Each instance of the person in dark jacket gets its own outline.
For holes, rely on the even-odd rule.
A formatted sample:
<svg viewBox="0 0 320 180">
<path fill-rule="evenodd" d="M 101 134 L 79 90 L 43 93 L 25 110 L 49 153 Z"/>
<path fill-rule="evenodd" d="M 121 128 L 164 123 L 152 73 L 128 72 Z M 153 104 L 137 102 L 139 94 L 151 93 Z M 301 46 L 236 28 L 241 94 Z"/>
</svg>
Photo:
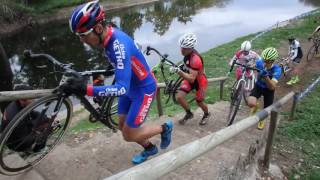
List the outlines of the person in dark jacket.
<svg viewBox="0 0 320 180">
<path fill-rule="evenodd" d="M 11 69 L 10 64 L 5 51 L 0 41 L 0 91 L 11 91 L 13 88 L 12 79 L 13 81 L 13 74 Z M 0 107 L 1 113 L 3 113 L 6 106 L 11 102 L 0 102 Z"/>
</svg>

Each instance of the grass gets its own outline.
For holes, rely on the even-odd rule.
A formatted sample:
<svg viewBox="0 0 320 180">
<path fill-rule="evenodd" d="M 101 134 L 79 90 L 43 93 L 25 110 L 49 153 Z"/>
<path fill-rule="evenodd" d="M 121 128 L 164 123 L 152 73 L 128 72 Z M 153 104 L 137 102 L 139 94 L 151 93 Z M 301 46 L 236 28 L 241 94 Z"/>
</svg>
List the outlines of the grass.
<svg viewBox="0 0 320 180">
<path fill-rule="evenodd" d="M 277 138 L 279 143 L 285 139 L 286 139 L 293 143 L 288 148 L 292 149 L 302 155 L 303 161 L 301 166 L 294 166 L 289 173 L 289 179 L 294 179 L 295 176 L 299 175 L 303 179 L 320 179 L 320 120 L 320 86 L 319 86 L 299 104 L 296 112 L 295 121 L 289 122 L 284 122 L 279 126 L 278 135 L 281 136 Z"/>
<path fill-rule="evenodd" d="M 79 123 L 78 123 L 73 127 L 70 129 L 70 131 L 73 135 L 74 134 L 86 131 L 88 131 L 104 128 L 106 127 L 101 123 L 100 122 L 94 123 L 89 122 L 88 118 L 84 118 L 80 120 Z"/>
</svg>

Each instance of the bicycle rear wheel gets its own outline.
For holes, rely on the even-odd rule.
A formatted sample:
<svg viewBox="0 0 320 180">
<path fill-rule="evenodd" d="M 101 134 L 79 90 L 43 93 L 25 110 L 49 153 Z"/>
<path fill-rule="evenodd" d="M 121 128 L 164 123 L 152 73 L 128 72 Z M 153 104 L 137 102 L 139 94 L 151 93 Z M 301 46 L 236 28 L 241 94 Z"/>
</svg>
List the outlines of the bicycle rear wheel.
<svg viewBox="0 0 320 180">
<path fill-rule="evenodd" d="M 72 105 L 69 99 L 60 97 L 56 95 L 51 95 L 38 99 L 40 100 L 35 101 L 18 113 L 5 129 L 0 138 L 0 173 L 8 175 L 13 175 L 18 174 L 30 169 L 47 156 L 61 140 L 69 124 L 72 113 Z"/>
<path fill-rule="evenodd" d="M 231 126 L 234 121 L 236 115 L 239 109 L 241 102 L 243 94 L 243 83 L 240 82 L 240 83 L 237 89 L 235 89 L 233 88 L 231 95 L 231 101 L 229 111 L 227 118 L 227 126 Z M 235 85 L 236 87 L 236 82 Z"/>
<path fill-rule="evenodd" d="M 312 45 L 308 52 L 307 57 L 307 61 L 311 61 L 318 52 L 319 54 L 318 50 L 318 47 L 317 47 L 314 45 Z"/>
</svg>

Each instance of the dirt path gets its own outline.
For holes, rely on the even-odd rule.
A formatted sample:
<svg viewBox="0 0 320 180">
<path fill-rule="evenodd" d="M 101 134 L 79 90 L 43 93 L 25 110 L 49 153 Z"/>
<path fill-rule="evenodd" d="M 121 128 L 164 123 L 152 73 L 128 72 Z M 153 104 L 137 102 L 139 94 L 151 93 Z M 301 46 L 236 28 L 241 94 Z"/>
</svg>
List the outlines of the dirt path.
<svg viewBox="0 0 320 180">
<path fill-rule="evenodd" d="M 87 140 L 78 141 L 73 137 L 66 138 L 64 142 L 60 145 L 44 160 L 37 166 L 33 170 L 19 176 L 11 177 L 0 176 L 0 180 L 18 180 L 22 179 L 27 180 L 54 180 L 58 179 L 75 180 L 102 179 L 124 170 L 133 166 L 131 163 L 131 156 L 141 151 L 140 147 L 134 143 L 128 143 L 123 140 L 120 133 L 113 134 L 105 130 L 103 131 L 82 133 L 80 136 Z M 260 138 L 263 133 L 255 128 L 251 128 L 229 141 L 223 144 L 201 157 L 192 161 L 186 165 L 163 177 L 162 180 L 173 179 L 183 180 L 190 179 L 215 179 L 230 176 L 234 171 L 239 157 L 248 154 L 249 146 L 256 143 L 257 138 Z M 212 114 L 208 125 L 203 127 L 198 126 L 198 121 L 202 114 L 198 108 L 194 119 L 190 120 L 186 125 L 182 126 L 175 123 L 172 143 L 168 149 L 164 151 L 160 151 L 160 154 L 207 135 L 225 127 L 225 112 L 229 106 L 229 102 L 219 102 L 209 107 Z M 237 117 L 240 119 L 246 117 L 248 112 L 244 107 Z M 152 123 L 162 123 L 168 118 L 162 117 L 159 121 L 151 122 Z M 152 141 L 159 145 L 160 141 L 159 137 L 155 137 Z M 173 119 L 175 122 L 184 115 L 178 114 Z"/>
</svg>

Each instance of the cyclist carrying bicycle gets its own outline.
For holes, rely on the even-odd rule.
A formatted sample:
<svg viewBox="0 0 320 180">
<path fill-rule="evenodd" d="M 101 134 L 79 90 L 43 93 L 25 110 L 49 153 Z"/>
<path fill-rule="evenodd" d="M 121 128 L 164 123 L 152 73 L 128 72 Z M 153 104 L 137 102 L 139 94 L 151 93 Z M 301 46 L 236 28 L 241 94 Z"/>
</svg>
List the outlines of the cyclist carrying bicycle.
<svg viewBox="0 0 320 180">
<path fill-rule="evenodd" d="M 285 84 L 289 85 L 292 85 L 298 82 L 299 82 L 299 68 L 298 66 L 303 56 L 302 47 L 301 49 L 300 42 L 297 40 L 296 40 L 294 36 L 289 36 L 288 40 L 289 42 L 289 44 L 288 57 L 291 61 L 290 65 L 292 69 L 292 75 L 291 80 L 290 80 Z"/>
<path fill-rule="evenodd" d="M 178 67 L 173 67 L 169 70 L 176 73 L 184 79 L 181 84 L 177 93 L 176 98 L 179 103 L 184 109 L 186 112 L 185 116 L 178 122 L 183 125 L 188 120 L 193 118 L 193 114 L 190 109 L 189 105 L 185 98 L 185 97 L 191 90 L 196 89 L 196 99 L 197 105 L 201 108 L 204 113 L 203 117 L 199 123 L 199 125 L 203 125 L 207 124 L 207 121 L 210 115 L 208 109 L 207 104 L 204 103 L 205 95 L 207 87 L 207 79 L 204 71 L 204 67 L 203 60 L 199 53 L 194 49 L 195 44 L 196 46 L 197 40 L 196 35 L 192 33 L 186 33 L 179 39 L 179 43 L 181 48 L 181 52 L 184 57 L 184 66 L 187 71 L 183 71 Z"/>
<path fill-rule="evenodd" d="M 250 41 L 244 41 L 241 45 L 241 46 L 240 50 L 237 51 L 232 59 L 230 60 L 229 65 L 231 66 L 233 62 L 234 61 L 236 61 L 238 63 L 251 66 L 255 66 L 255 63 L 260 57 L 255 51 L 251 50 L 251 48 L 252 46 Z M 235 72 L 236 74 L 236 78 L 238 81 L 241 76 L 242 72 L 242 71 L 241 67 L 237 67 Z"/>
<path fill-rule="evenodd" d="M 79 37 L 81 42 L 94 46 L 98 46 L 103 47 L 106 55 L 115 69 L 115 85 L 94 86 L 85 84 L 83 80 L 79 78 L 72 78 L 67 81 L 66 85 L 62 86 L 63 90 L 71 93 L 75 93 L 80 95 L 99 96 L 119 96 L 118 106 L 119 126 L 125 141 L 138 143 L 145 149 L 131 159 L 134 164 L 143 163 L 148 157 L 158 153 L 157 146 L 150 142 L 150 138 L 161 133 L 161 142 L 160 146 L 162 150 L 168 147 L 171 141 L 171 134 L 173 127 L 172 120 L 160 125 L 153 125 L 143 126 L 144 121 L 149 111 L 151 103 L 156 93 L 156 81 L 143 55 L 132 38 L 117 28 L 110 25 L 106 25 L 105 20 L 105 13 L 103 8 L 98 1 L 91 1 L 75 8 L 70 18 L 69 22 L 71 31 Z"/>
<path fill-rule="evenodd" d="M 248 99 L 248 106 L 256 111 L 258 107 L 257 102 L 257 101 L 262 95 L 264 98 L 264 108 L 268 107 L 269 106 L 273 103 L 276 86 L 280 78 L 282 73 L 281 68 L 278 64 L 274 64 L 274 62 L 278 57 L 278 52 L 275 48 L 271 47 L 269 47 L 262 51 L 261 56 L 262 58 L 257 61 L 256 64 L 256 68 L 260 70 L 259 74 L 258 75 L 258 79 L 253 90 L 252 91 Z M 265 121 L 263 120 L 264 121 L 260 121 L 258 125 L 258 129 L 262 130 L 263 129 L 265 125 Z"/>
</svg>

